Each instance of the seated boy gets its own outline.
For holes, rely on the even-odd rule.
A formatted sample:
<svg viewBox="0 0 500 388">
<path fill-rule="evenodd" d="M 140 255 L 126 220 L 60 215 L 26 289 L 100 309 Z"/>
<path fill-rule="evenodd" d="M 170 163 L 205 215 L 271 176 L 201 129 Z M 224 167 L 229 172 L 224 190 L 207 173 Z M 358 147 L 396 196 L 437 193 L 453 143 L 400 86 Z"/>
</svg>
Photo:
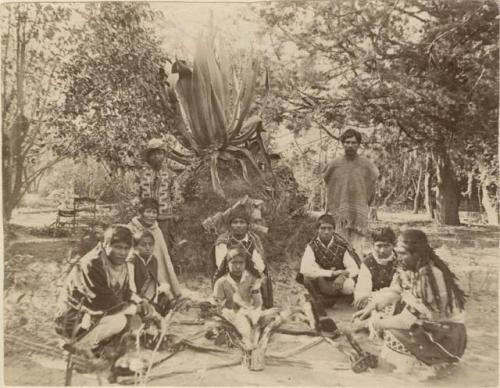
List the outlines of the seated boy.
<svg viewBox="0 0 500 388">
<path fill-rule="evenodd" d="M 170 287 L 165 282 L 162 288 L 159 287 L 157 270 L 158 266 L 157 260 L 153 253 L 153 249 L 155 242 L 153 234 L 147 230 L 137 233 L 133 237 L 134 247 L 131 254 L 127 259 L 129 274 L 130 286 L 133 293 L 132 299 L 139 301 L 144 300 L 154 305 L 158 312 L 163 316 L 168 312 L 169 302 L 173 297 L 170 291 Z"/>
<path fill-rule="evenodd" d="M 147 302 L 137 304 L 132 301 L 129 287 L 127 266 L 125 262 L 132 244 L 132 232 L 125 226 L 112 226 L 105 231 L 103 243 L 98 243 L 96 247 L 83 256 L 72 269 L 67 278 L 59 299 L 55 320 L 57 333 L 69 339 L 75 350 L 89 357 L 94 357 L 94 351 L 107 340 L 124 331 L 128 321 L 127 317 L 137 314 L 148 320 L 156 317 L 154 311 Z"/>
<path fill-rule="evenodd" d="M 246 270 L 247 254 L 239 248 L 234 248 L 230 247 L 225 258 L 228 268 L 228 272 L 216 281 L 214 287 L 214 297 L 217 303 L 221 308 L 238 309 L 241 307 L 250 308 L 257 308 L 262 306 L 262 298 L 260 292 L 261 280 L 253 276 L 250 272 Z"/>
<path fill-rule="evenodd" d="M 309 293 L 312 306 L 319 317 L 322 330 L 328 331 L 334 327 L 333 322 L 326 317 L 325 304 L 328 300 L 333 301 L 338 295 L 350 295 L 354 293 L 355 280 L 359 270 L 359 259 L 347 241 L 334 232 L 335 224 L 333 217 L 328 214 L 320 216 L 317 223 L 318 234 L 307 246 L 303 255 L 297 280 L 302 283 Z"/>
<path fill-rule="evenodd" d="M 140 201 L 139 215 L 133 218 L 128 225 L 134 235 L 146 231 L 150 232 L 154 239 L 154 244 L 152 253 L 155 257 L 157 261 L 157 280 L 159 284 L 159 290 L 163 290 L 167 293 L 170 292 L 175 299 L 182 294 L 180 287 L 162 232 L 157 222 L 158 212 L 158 203 L 155 199 L 149 198 L 145 198 Z M 135 279 L 131 279 L 131 289 L 136 293 L 139 286 L 133 284 Z"/>
<path fill-rule="evenodd" d="M 372 292 L 390 286 L 394 274 L 396 269 L 396 256 L 394 252 L 394 248 L 396 240 L 396 236 L 393 230 L 387 227 L 376 229 L 371 232 L 372 250 L 366 257 L 360 269 L 354 295 L 354 304 L 357 309 L 361 309 L 365 307 L 371 299 Z"/>
<path fill-rule="evenodd" d="M 247 257 L 246 270 L 257 278 L 261 278 L 262 287 L 261 292 L 264 308 L 271 308 L 273 304 L 272 286 L 268 269 L 264 260 L 264 251 L 262 243 L 259 236 L 249 230 L 249 226 L 250 222 L 249 217 L 245 210 L 241 208 L 237 208 L 231 214 L 228 220 L 228 232 L 224 233 L 218 237 L 215 246 L 215 259 L 217 268 L 214 277 L 214 283 L 219 278 L 228 272 L 226 259 L 229 246 L 237 247 L 245 253 Z"/>
</svg>

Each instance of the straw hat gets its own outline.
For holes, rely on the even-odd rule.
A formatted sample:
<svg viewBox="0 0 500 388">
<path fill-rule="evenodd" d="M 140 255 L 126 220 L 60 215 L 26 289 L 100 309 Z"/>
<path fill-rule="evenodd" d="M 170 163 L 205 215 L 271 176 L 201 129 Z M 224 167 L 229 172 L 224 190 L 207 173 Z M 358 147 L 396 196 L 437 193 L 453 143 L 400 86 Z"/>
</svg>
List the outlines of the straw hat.
<svg viewBox="0 0 500 388">
<path fill-rule="evenodd" d="M 143 152 L 143 157 L 146 161 L 150 152 L 150 151 L 154 150 L 159 149 L 165 152 L 166 154 L 166 149 L 163 140 L 159 138 L 152 138 L 148 143 L 146 147 Z"/>
</svg>

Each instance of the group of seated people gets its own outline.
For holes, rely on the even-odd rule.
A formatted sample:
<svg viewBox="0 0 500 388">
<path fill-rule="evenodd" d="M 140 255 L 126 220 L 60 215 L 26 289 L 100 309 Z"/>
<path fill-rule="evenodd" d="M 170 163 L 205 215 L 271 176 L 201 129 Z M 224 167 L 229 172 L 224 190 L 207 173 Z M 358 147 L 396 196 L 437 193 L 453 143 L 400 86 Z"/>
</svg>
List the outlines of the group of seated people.
<svg viewBox="0 0 500 388">
<path fill-rule="evenodd" d="M 424 232 L 414 229 L 405 230 L 399 237 L 388 227 L 373 230 L 371 234 L 371 252 L 361 260 L 348 242 L 334 232 L 335 221 L 331 215 L 325 214 L 317 220 L 317 235 L 306 246 L 300 265 L 297 281 L 303 285 L 318 319 L 318 329 L 323 336 L 338 331 L 335 322 L 327 313 L 327 308 L 339 299 L 346 299 L 355 306 L 352 330 L 367 330 L 373 335 L 378 335 L 384 340 L 383 355 L 408 358 L 426 365 L 439 365 L 457 362 L 464 353 L 466 342 L 464 319 L 465 295 L 457 284 L 456 277 L 430 246 Z M 73 350 L 94 358 L 97 348 L 111 338 L 126 331 L 131 316 L 137 315 L 145 322 L 159 322 L 182 294 L 162 233 L 157 224 L 158 204 L 156 200 L 145 197 L 141 202 L 139 215 L 127 225 L 114 225 L 106 230 L 103 241 L 79 260 L 70 271 L 60 298 L 56 318 L 56 332 L 69 339 Z M 273 306 L 271 278 L 265 258 L 263 245 L 258 235 L 251 231 L 249 216 L 241 209 L 233 212 L 227 221 L 227 231 L 217 238 L 214 248 L 216 269 L 213 281 L 213 302 L 219 309 L 268 308 Z"/>
</svg>

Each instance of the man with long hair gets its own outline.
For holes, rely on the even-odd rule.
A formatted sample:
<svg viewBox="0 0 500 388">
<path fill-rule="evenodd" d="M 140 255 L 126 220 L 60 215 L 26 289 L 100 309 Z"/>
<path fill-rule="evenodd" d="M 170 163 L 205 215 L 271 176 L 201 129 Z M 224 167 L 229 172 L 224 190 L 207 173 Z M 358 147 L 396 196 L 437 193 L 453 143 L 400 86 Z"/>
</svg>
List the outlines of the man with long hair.
<svg viewBox="0 0 500 388">
<path fill-rule="evenodd" d="M 464 310 L 465 295 L 457 283 L 457 279 L 443 260 L 439 258 L 429 244 L 425 233 L 416 229 L 408 229 L 400 235 L 396 249 L 399 267 L 394 276 L 391 286 L 374 293 L 372 301 L 362 310 L 355 313 L 353 318 L 364 320 L 372 333 L 383 332 L 384 345 L 381 355 L 388 361 L 399 367 L 406 366 L 409 371 L 419 366 L 440 366 L 458 362 L 464 353 L 466 345 L 466 334 Z M 373 312 L 391 304 L 395 304 L 395 315 L 376 318 L 374 315 L 369 319 Z"/>
</svg>

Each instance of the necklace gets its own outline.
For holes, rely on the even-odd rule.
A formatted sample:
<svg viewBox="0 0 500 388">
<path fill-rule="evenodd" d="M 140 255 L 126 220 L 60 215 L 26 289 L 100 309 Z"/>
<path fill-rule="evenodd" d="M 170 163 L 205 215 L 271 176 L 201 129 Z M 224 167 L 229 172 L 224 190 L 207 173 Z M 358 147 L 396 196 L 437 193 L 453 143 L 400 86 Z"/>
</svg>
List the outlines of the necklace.
<svg viewBox="0 0 500 388">
<path fill-rule="evenodd" d="M 117 285 L 115 284 L 121 285 L 122 281 L 123 281 L 126 269 L 126 265 L 123 264 L 118 266 L 114 266 L 110 263 L 108 266 L 108 273 L 111 286 L 112 285 Z"/>
</svg>

